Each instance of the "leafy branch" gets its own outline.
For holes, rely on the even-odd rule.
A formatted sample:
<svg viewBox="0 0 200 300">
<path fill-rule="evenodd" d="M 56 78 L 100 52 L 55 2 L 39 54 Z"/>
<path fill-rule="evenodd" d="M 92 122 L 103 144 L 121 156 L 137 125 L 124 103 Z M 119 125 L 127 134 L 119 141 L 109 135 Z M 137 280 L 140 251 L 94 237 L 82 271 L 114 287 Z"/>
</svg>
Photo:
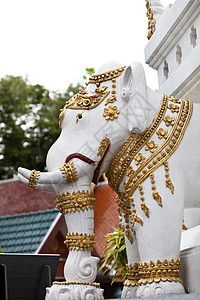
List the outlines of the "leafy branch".
<svg viewBox="0 0 200 300">
<path fill-rule="evenodd" d="M 107 240 L 105 243 L 106 247 L 107 246 L 102 255 L 102 256 L 106 256 L 103 259 L 102 264 L 99 270 L 99 271 L 105 268 L 104 273 L 111 274 L 115 272 L 113 277 L 112 280 L 111 284 L 113 284 L 114 280 L 115 280 L 116 276 L 120 276 L 121 280 L 125 280 L 126 276 L 126 269 L 127 259 L 125 241 L 124 236 L 121 229 L 119 228 L 114 228 L 113 226 L 114 232 L 110 233 L 106 236 Z"/>
</svg>

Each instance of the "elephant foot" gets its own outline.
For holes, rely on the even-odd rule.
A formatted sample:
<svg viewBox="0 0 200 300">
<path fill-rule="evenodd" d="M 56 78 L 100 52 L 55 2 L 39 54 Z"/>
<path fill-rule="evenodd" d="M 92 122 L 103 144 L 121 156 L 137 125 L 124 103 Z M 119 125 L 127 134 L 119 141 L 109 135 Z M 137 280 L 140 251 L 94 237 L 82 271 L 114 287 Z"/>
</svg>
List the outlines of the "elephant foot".
<svg viewBox="0 0 200 300">
<path fill-rule="evenodd" d="M 165 282 L 159 281 L 161 282 L 157 283 L 154 282 L 150 284 L 147 284 L 138 286 L 135 296 L 139 298 L 143 297 L 162 296 L 174 294 L 185 294 L 185 292 L 184 288 L 182 284 L 178 282 Z"/>
<path fill-rule="evenodd" d="M 121 298 L 123 299 L 130 298 L 134 298 L 136 295 L 137 286 L 124 286 L 122 292 Z"/>
</svg>

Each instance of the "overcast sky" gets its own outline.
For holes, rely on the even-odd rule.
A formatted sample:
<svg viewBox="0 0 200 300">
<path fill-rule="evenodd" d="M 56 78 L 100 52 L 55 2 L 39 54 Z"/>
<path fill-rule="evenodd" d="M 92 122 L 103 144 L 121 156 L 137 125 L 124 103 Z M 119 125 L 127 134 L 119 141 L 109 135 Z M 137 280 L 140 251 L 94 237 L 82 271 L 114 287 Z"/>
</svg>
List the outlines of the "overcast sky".
<svg viewBox="0 0 200 300">
<path fill-rule="evenodd" d="M 70 82 L 76 82 L 84 73 L 85 67 L 93 67 L 97 70 L 104 63 L 110 61 L 117 61 L 125 65 L 133 61 L 138 61 L 144 64 L 144 48 L 147 42 L 147 24 L 145 0 L 103 0 L 99 1 L 91 0 L 4 0 L 0 0 L 0 78 L 7 74 L 27 76 L 32 83 L 39 83 L 51 90 L 64 90 Z M 157 76 L 156 71 L 146 69 L 147 82 L 151 88 L 157 89 Z M 174 0 L 163 0 L 162 2 L 165 7 L 170 3 L 174 3 Z"/>
</svg>

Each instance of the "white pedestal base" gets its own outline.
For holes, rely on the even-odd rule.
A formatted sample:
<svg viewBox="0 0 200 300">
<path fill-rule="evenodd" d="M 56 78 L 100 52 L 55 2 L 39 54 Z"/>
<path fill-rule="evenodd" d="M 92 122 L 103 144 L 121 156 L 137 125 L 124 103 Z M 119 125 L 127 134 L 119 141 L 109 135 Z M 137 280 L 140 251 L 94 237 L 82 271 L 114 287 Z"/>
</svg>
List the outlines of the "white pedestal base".
<svg viewBox="0 0 200 300">
<path fill-rule="evenodd" d="M 184 288 L 182 284 L 178 282 L 163 282 L 161 281 L 158 283 L 152 282 L 154 283 L 139 286 L 136 292 L 136 298 L 148 297 L 159 296 L 163 296 L 175 294 L 184 294 L 185 292 Z"/>
<path fill-rule="evenodd" d="M 68 282 L 60 282 L 58 283 L 53 283 L 53 284 L 50 288 L 46 288 L 46 295 L 45 300 L 104 300 L 103 293 L 104 290 L 100 288 L 100 284 L 96 283 L 88 284 L 90 283 Z"/>
<path fill-rule="evenodd" d="M 137 289 L 137 286 L 124 286 L 122 292 L 121 298 L 124 299 L 131 298 L 135 298 Z"/>
</svg>

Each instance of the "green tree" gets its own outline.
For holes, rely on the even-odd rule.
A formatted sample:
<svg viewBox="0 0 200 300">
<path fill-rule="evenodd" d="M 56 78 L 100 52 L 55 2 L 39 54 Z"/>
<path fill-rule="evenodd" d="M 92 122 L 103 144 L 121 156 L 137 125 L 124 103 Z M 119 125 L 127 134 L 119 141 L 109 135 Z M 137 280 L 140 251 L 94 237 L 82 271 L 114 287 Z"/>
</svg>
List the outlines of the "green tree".
<svg viewBox="0 0 200 300">
<path fill-rule="evenodd" d="M 58 118 L 60 110 L 71 97 L 79 91 L 85 79 L 94 72 L 94 69 L 88 68 L 80 83 L 75 84 L 77 85 L 70 84 L 64 93 L 51 92 L 41 85 L 37 84 L 33 85 L 29 82 L 27 78 L 8 76 L 0 80 L 0 179 L 12 178 L 17 172 L 17 168 L 20 166 L 30 169 L 36 169 L 41 171 L 45 171 L 45 161 L 46 155 L 50 147 L 58 137 L 60 132 L 58 124 Z"/>
</svg>

